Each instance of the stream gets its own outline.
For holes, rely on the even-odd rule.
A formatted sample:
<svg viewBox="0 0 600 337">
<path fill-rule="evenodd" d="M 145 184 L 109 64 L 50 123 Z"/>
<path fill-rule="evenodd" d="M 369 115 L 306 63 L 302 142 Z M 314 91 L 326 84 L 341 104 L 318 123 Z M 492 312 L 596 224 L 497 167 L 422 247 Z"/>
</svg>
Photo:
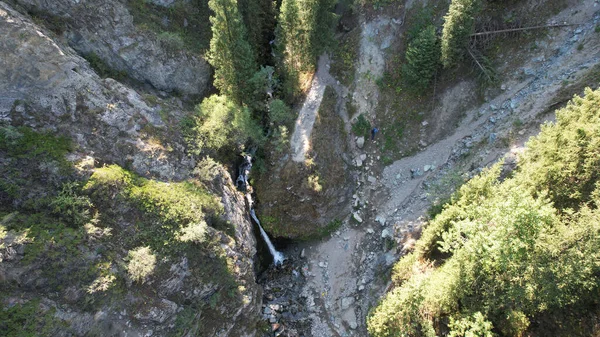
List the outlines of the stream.
<svg viewBox="0 0 600 337">
<path fill-rule="evenodd" d="M 244 161 L 239 168 L 239 173 L 236 184 L 239 189 L 245 192 L 249 210 L 252 218 L 258 226 L 262 237 L 268 247 L 270 253 L 273 258 L 273 262 L 275 266 L 281 265 L 285 259 L 284 255 L 275 248 L 272 242 L 267 234 L 264 230 L 259 220 L 256 215 L 254 208 L 253 209 L 254 201 L 251 195 L 251 187 L 248 181 L 252 166 L 252 157 L 249 155 L 244 155 Z"/>
</svg>

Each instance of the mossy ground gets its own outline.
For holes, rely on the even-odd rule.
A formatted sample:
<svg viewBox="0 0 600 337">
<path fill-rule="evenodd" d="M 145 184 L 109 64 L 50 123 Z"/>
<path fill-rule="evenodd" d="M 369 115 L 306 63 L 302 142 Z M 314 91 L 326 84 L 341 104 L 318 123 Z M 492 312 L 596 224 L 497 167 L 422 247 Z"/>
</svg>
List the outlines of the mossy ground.
<svg viewBox="0 0 600 337">
<path fill-rule="evenodd" d="M 52 316 L 52 307 L 40 304 L 41 299 L 48 299 L 82 312 L 95 312 L 106 307 L 121 306 L 129 312 L 139 312 L 147 307 L 144 303 L 156 298 L 156 285 L 172 276 L 171 265 L 187 257 L 189 274 L 186 280 L 187 285 L 209 285 L 214 288 L 207 297 L 185 300 L 185 295 L 177 293 L 167 295 L 170 300 L 183 304 L 184 309 L 178 318 L 178 329 L 193 329 L 200 335 L 212 333 L 222 319 L 222 308 L 238 307 L 243 301 L 235 271 L 235 262 L 224 247 L 234 248 L 235 241 L 223 232 L 232 232 L 230 225 L 219 219 L 223 211 L 221 203 L 198 181 L 165 182 L 144 178 L 114 165 L 95 169 L 93 174 L 79 169 L 64 157 L 73 147 L 68 139 L 26 128 L 1 127 L 0 132 L 1 183 L 0 188 L 0 248 L 23 249 L 22 254 L 4 263 L 11 268 L 22 268 L 34 282 L 18 285 L 12 281 L 2 281 L 0 300 L 4 306 L 20 297 L 19 304 L 0 310 L 2 331 L 21 336 L 31 334 L 49 336 L 69 328 L 64 322 Z M 139 247 L 149 247 L 157 262 L 146 280 L 133 281 L 127 270 L 127 252 Z M 199 317 L 188 313 L 201 311 L 203 320 L 212 317 L 213 324 L 198 324 Z M 34 312 L 36 318 L 24 318 Z M 122 301 L 127 294 L 132 301 Z"/>
</svg>

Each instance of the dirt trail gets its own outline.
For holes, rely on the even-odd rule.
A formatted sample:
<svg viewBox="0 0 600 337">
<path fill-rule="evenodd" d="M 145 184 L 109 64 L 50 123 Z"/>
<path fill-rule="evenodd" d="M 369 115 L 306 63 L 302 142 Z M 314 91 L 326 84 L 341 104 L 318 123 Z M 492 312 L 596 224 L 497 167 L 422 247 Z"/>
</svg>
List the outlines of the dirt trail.
<svg viewBox="0 0 600 337">
<path fill-rule="evenodd" d="M 401 159 L 384 168 L 381 175 L 376 175 L 377 169 L 357 168 L 360 170 L 354 203 L 362 218 L 359 224 L 355 219 L 346 219 L 344 226 L 327 240 L 303 247 L 306 251 L 305 257 L 297 262 L 305 279 L 301 283 L 299 295 L 304 301 L 306 314 L 302 320 L 307 326 L 304 335 L 316 337 L 343 336 L 367 336 L 365 321 L 369 309 L 384 292 L 387 284 L 376 276 L 388 269 L 403 251 L 401 245 L 396 249 L 390 249 L 387 244 L 420 227 L 419 218 L 430 205 L 424 182 L 441 180 L 466 153 L 472 155 L 471 163 L 482 166 L 494 161 L 510 150 L 505 146 L 498 146 L 495 140 L 509 135 L 516 119 L 525 122 L 538 120 L 539 115 L 553 105 L 556 96 L 567 80 L 574 82 L 581 78 L 600 62 L 600 34 L 593 31 L 600 22 L 600 8 L 594 8 L 595 0 L 585 0 L 561 13 L 552 20 L 582 22 L 581 26 L 550 31 L 545 39 L 537 42 L 545 47 L 527 54 L 523 66 L 515 70 L 500 66 L 499 72 L 507 72 L 502 92 L 482 105 L 471 108 L 451 135 L 426 147 L 414 156 Z M 301 111 L 292 142 L 295 161 L 302 161 L 309 146 L 308 140 L 326 83 L 334 86 L 339 95 L 344 89 L 327 72 L 328 59 L 322 57 L 312 88 Z M 368 102 L 376 90 L 358 77 L 353 99 L 363 100 L 362 112 L 370 110 L 377 102 Z M 359 70 L 365 64 L 384 68 L 382 64 L 372 62 L 373 50 L 361 48 Z M 388 34 L 396 34 L 397 30 L 388 28 L 385 32 L 374 30 L 380 50 Z M 442 96 L 441 102 L 460 101 L 462 97 L 454 97 L 457 91 L 449 89 Z M 518 144 L 523 144 L 529 134 L 535 133 L 536 128 L 519 134 Z M 362 28 L 379 26 L 381 22 L 381 18 L 363 24 Z M 365 151 L 371 161 L 377 167 L 377 152 Z M 372 35 L 362 33 L 363 44 L 373 44 Z M 436 117 L 444 118 L 444 107 L 438 107 Z M 388 19 L 386 25 L 391 26 L 393 21 Z M 584 45 L 584 52 L 580 52 L 580 44 Z M 350 125 L 346 115 L 346 127 Z M 457 87 L 466 85 L 458 82 Z"/>
<path fill-rule="evenodd" d="M 310 137 L 323 96 L 325 89 L 327 85 L 335 86 L 337 83 L 329 73 L 330 61 L 327 54 L 322 54 L 319 59 L 317 71 L 311 83 L 311 88 L 299 113 L 291 139 L 290 145 L 293 152 L 292 159 L 297 162 L 303 162 L 306 158 L 306 154 L 310 148 Z"/>
</svg>

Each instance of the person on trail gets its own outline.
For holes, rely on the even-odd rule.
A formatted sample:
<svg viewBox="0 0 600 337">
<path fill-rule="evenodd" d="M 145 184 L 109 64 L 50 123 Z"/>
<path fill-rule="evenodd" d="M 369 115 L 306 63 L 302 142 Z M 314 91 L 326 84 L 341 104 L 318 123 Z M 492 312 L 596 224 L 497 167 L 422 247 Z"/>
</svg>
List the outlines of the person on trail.
<svg viewBox="0 0 600 337">
<path fill-rule="evenodd" d="M 374 140 L 375 136 L 379 130 L 376 126 L 375 129 L 374 127 L 371 131 L 371 137 L 372 135 L 371 139 Z"/>
</svg>

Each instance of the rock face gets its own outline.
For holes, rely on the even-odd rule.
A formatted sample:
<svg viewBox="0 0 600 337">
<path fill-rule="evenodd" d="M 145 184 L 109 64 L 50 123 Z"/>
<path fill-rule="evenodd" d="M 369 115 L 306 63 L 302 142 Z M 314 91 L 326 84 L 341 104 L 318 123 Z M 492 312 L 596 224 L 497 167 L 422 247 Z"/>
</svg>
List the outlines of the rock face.
<svg viewBox="0 0 600 337">
<path fill-rule="evenodd" d="M 72 48 L 81 54 L 95 54 L 113 69 L 126 72 L 129 76 L 139 81 L 148 83 L 157 89 L 167 91 L 176 91 L 183 94 L 200 95 L 205 93 L 209 85 L 211 70 L 207 62 L 201 57 L 182 50 L 173 50 L 167 45 L 162 44 L 155 33 L 139 29 L 134 25 L 132 16 L 122 0 L 89 0 L 83 1 L 61 0 L 48 1 L 42 0 L 12 0 L 30 11 L 47 14 L 65 23 L 65 29 L 62 34 Z M 167 6 L 175 1 L 154 1 Z"/>
<path fill-rule="evenodd" d="M 0 29 L 3 33 L 0 40 L 0 119 L 16 126 L 25 125 L 33 128 L 57 132 L 70 137 L 80 149 L 86 149 L 92 157 L 101 157 L 104 162 L 113 162 L 125 167 L 130 167 L 141 174 L 157 176 L 166 179 L 183 178 L 194 165 L 194 161 L 184 156 L 182 144 L 157 143 L 146 131 L 152 130 L 158 133 L 165 130 L 165 124 L 159 115 L 160 107 L 150 107 L 139 93 L 112 79 L 101 79 L 90 68 L 87 62 L 70 48 L 58 44 L 42 29 L 4 3 L 0 2 Z M 169 147 L 179 151 L 166 151 Z"/>
<path fill-rule="evenodd" d="M 87 303 L 93 279 L 79 281 L 80 274 L 73 275 L 74 283 L 58 290 L 52 286 L 52 278 L 41 274 L 42 260 L 25 261 L 29 243 L 21 239 L 12 229 L 0 238 L 0 287 L 7 290 L 0 302 L 0 308 L 22 304 L 30 300 L 39 300 L 39 309 L 61 322 L 55 336 L 105 335 L 110 336 L 160 336 L 183 331 L 180 335 L 254 336 L 261 303 L 262 291 L 255 281 L 253 260 L 256 254 L 256 244 L 243 195 L 236 190 L 227 172 L 220 168 L 213 182 L 207 189 L 219 199 L 223 211 L 214 215 L 232 231 L 208 227 L 207 234 L 222 256 L 201 256 L 208 253 L 186 252 L 160 260 L 164 273 L 158 273 L 146 284 L 124 282 L 123 267 L 110 266 L 111 275 L 119 279 L 120 293 L 106 296 L 101 302 Z M 162 107 L 149 103 L 145 96 L 112 79 L 101 79 L 74 50 L 50 38 L 51 34 L 4 2 L 0 2 L 0 119 L 0 127 L 25 127 L 70 138 L 75 145 L 67 160 L 80 163 L 82 158 L 91 158 L 81 172 L 87 172 L 106 163 L 115 163 L 147 178 L 176 181 L 189 178 L 196 162 L 186 155 L 181 137 L 168 130 L 184 113 L 176 98 L 160 100 Z M 102 228 L 92 226 L 85 239 L 73 248 L 81 254 L 72 268 L 92 266 L 103 256 L 110 255 L 126 264 L 127 250 L 123 247 L 118 234 L 102 238 Z M 62 15 L 73 15 L 69 10 L 101 2 L 40 1 L 38 5 L 51 7 Z M 218 259 L 224 262 L 227 280 L 200 273 L 201 261 Z M 113 195 L 111 207 L 121 218 L 115 222 L 124 227 L 132 226 L 132 221 L 127 220 L 127 213 L 140 212 L 119 204 Z M 149 69 L 160 59 L 140 55 L 138 62 L 147 62 L 141 69 Z M 9 167 L 6 151 L 0 150 L 0 169 Z M 109 10 L 120 11 L 121 3 L 116 2 L 111 10 L 101 6 L 96 11 Z M 1 212 L 0 223 L 3 227 L 12 220 Z M 107 21 L 124 19 L 104 12 Z M 190 308 L 189 303 L 207 303 L 199 308 Z M 158 112 L 168 104 L 169 116 Z M 57 268 L 54 273 L 71 273 L 68 269 Z M 176 83 L 174 77 L 164 79 L 166 84 Z M 127 34 L 114 39 L 128 40 Z M 172 64 L 185 64 L 179 61 L 175 58 Z M 100 219 L 95 225 L 101 226 L 104 220 Z"/>
</svg>

